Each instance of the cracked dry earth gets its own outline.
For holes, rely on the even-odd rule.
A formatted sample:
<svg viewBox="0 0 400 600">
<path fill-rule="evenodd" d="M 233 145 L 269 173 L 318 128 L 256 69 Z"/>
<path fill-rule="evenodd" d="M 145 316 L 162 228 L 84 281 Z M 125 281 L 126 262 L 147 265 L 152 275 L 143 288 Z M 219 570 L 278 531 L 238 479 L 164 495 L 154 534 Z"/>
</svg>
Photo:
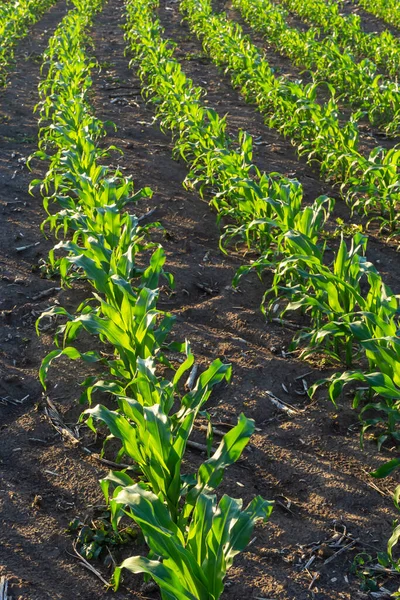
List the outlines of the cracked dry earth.
<svg viewBox="0 0 400 600">
<path fill-rule="evenodd" d="M 174 336 L 189 339 L 200 366 L 219 356 L 233 364 L 233 381 L 213 394 L 206 408 L 217 422 L 232 424 L 241 412 L 255 420 L 257 429 L 242 462 L 229 469 L 220 490 L 248 501 L 257 494 L 277 502 L 270 523 L 257 528 L 252 544 L 235 562 L 228 576 L 223 599 L 256 598 L 286 600 L 366 598 L 350 569 L 356 553 L 383 551 L 395 515 L 390 494 L 395 481 L 389 479 L 373 487 L 368 472 L 392 456 L 386 450 L 379 454 L 371 441 L 362 452 L 359 447 L 357 415 L 350 409 L 351 399 L 345 395 L 337 412 L 324 396 L 312 404 L 304 394 L 303 379 L 309 385 L 322 375 L 320 370 L 285 354 L 293 331 L 263 320 L 258 304 L 270 280 L 246 276 L 237 292 L 231 288 L 232 276 L 247 257 L 233 250 L 224 256 L 219 249 L 219 229 L 207 202 L 182 186 L 187 170 L 183 163 L 173 160 L 171 138 L 160 132 L 151 107 L 140 96 L 141 84 L 124 53 L 122 0 L 110 0 L 96 19 L 93 30 L 93 53 L 102 69 L 94 71 L 92 103 L 99 117 L 117 124 L 103 144 L 117 144 L 125 153 L 110 158 L 135 179 L 136 187 L 150 186 L 155 194 L 136 208 L 142 214 L 154 209 L 151 219 L 162 222 L 168 269 L 176 279 L 175 293 L 162 296 L 161 308 L 171 311 L 177 318 Z M 30 174 L 24 160 L 37 148 L 37 116 L 33 114 L 40 75 L 40 54 L 68 7 L 60 0 L 19 45 L 15 69 L 5 90 L 0 93 L 0 575 L 7 576 L 13 600 L 159 598 L 155 589 L 143 588 L 140 577 L 127 576 L 118 592 L 107 591 L 101 581 L 81 566 L 73 552 L 73 536 L 65 531 L 75 517 L 90 523 L 102 501 L 98 480 L 108 469 L 78 447 L 61 438 L 48 421 L 37 373 L 42 358 L 53 347 L 50 331 L 38 338 L 33 327 L 39 312 L 57 301 L 68 308 L 76 306 L 86 289 L 59 290 L 57 280 L 46 280 L 40 276 L 40 264 L 53 244 L 39 232 L 44 214 L 38 194 L 28 195 L 29 180 L 40 175 L 43 166 L 35 162 Z M 228 113 L 228 128 L 234 133 L 242 127 L 263 143 L 255 145 L 255 161 L 263 170 L 295 175 L 303 183 L 307 201 L 323 193 L 337 196 L 304 161 L 298 159 L 290 142 L 267 128 L 254 107 L 245 104 L 226 78 L 203 56 L 200 46 L 182 21 L 175 3 L 162 4 L 159 15 L 169 37 L 177 42 L 176 55 L 193 82 L 207 88 L 207 102 L 222 114 Z M 83 407 L 78 405 L 79 384 L 87 374 L 80 364 L 61 363 L 52 371 L 49 395 L 67 424 L 74 426 Z M 400 289 L 400 273 L 396 252 L 372 234 L 369 255 L 379 263 L 394 291 Z M 333 552 L 326 543 L 338 531 L 358 541 L 349 549 L 326 563 Z M 278 412 L 269 399 L 267 390 L 295 406 L 298 412 L 291 419 Z M 140 540 L 112 551 L 115 560 L 144 550 Z M 200 457 L 193 451 L 187 459 L 187 469 L 197 464 Z M 312 543 L 322 542 L 307 570 Z M 92 563 L 108 579 L 109 569 L 100 561 Z M 348 214 L 339 200 L 334 218 Z M 269 50 L 269 59 L 281 65 L 283 59 Z M 94 443 L 86 431 L 81 432 L 86 441 Z M 195 438 L 203 442 L 200 431 Z"/>
</svg>

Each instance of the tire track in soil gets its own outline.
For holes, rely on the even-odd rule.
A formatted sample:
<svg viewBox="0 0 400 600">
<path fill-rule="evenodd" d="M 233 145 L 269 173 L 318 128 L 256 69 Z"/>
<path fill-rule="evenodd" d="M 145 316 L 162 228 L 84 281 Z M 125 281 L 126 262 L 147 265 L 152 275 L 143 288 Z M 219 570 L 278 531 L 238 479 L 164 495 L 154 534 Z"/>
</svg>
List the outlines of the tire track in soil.
<svg viewBox="0 0 400 600">
<path fill-rule="evenodd" d="M 61 293 L 41 299 L 35 299 L 38 294 L 59 284 L 39 277 L 39 262 L 53 245 L 53 240 L 45 240 L 39 228 L 44 215 L 39 194 L 28 195 L 28 187 L 31 180 L 43 174 L 43 166 L 34 161 L 32 174 L 24 165 L 25 160 L 37 147 L 37 117 L 32 111 L 38 100 L 37 89 L 40 77 L 41 54 L 58 24 L 67 11 L 66 2 L 58 1 L 31 30 L 29 35 L 21 41 L 16 51 L 16 67 L 9 77 L 9 86 L 0 92 L 0 446 L 0 576 L 5 575 L 9 582 L 9 592 L 14 600 L 74 600 L 78 598 L 84 600 L 110 598 L 102 583 L 79 566 L 72 555 L 72 538 L 64 532 L 75 515 L 91 515 L 90 505 L 98 504 L 101 497 L 97 480 L 107 471 L 75 449 L 68 448 L 43 415 L 38 370 L 41 360 L 53 345 L 50 334 L 38 339 L 34 329 L 35 317 L 57 299 L 67 306 L 75 303 L 79 290 Z M 77 415 L 75 379 L 84 373 L 75 367 L 72 382 L 69 364 L 57 373 L 58 388 L 51 396 L 64 414 L 70 405 L 70 413 Z M 38 243 L 35 247 L 17 253 L 16 248 Z M 125 599 L 126 591 L 112 595 L 117 600 Z M 15 401 L 27 397 L 22 404 L 9 403 L 4 397 Z"/>
<path fill-rule="evenodd" d="M 167 265 L 176 277 L 176 295 L 163 300 L 163 307 L 175 313 L 178 319 L 176 331 L 179 338 L 186 336 L 192 341 L 197 358 L 202 363 L 218 356 L 224 356 L 233 364 L 234 379 L 230 387 L 218 391 L 207 408 L 218 419 L 229 421 L 242 410 L 260 426 L 242 468 L 236 466 L 228 472 L 222 491 L 248 499 L 259 492 L 268 499 L 283 494 L 294 502 L 292 515 L 277 507 L 269 525 L 257 531 L 257 538 L 251 549 L 239 557 L 229 575 L 224 598 L 231 599 L 244 596 L 271 596 L 280 600 L 311 598 L 308 576 L 293 567 L 298 557 L 296 545 L 324 537 L 331 528 L 333 519 L 343 519 L 353 534 L 366 542 L 373 536 L 385 542 L 390 532 L 391 502 L 369 488 L 363 468 L 384 461 L 372 444 L 363 454 L 359 449 L 357 435 L 348 429 L 356 420 L 356 415 L 344 406 L 337 421 L 326 401 L 314 406 L 291 421 L 281 421 L 263 395 L 266 388 L 296 403 L 293 387 L 294 377 L 308 370 L 307 365 L 277 357 L 268 351 L 273 343 L 280 349 L 288 341 L 288 332 L 263 323 L 257 310 L 261 289 L 256 280 L 250 280 L 243 285 L 243 293 L 233 296 L 229 286 L 234 269 L 240 264 L 240 256 L 222 257 L 218 250 L 218 232 L 213 215 L 206 204 L 194 194 L 186 192 L 181 185 L 188 171 L 180 161 L 172 161 L 170 137 L 162 134 L 157 126 L 152 125 L 153 111 L 140 98 L 140 83 L 135 72 L 128 69 L 128 59 L 123 56 L 125 46 L 120 28 L 122 2 L 118 0 L 108 4 L 96 21 L 94 36 L 97 58 L 104 70 L 94 80 L 96 112 L 100 118 L 114 120 L 119 131 L 110 134 L 106 141 L 123 148 L 125 156 L 114 160 L 135 179 L 137 187 L 151 186 L 155 193 L 153 199 L 142 204 L 142 212 L 157 208 L 151 219 L 161 221 L 168 233 L 162 242 L 167 254 Z M 340 556 L 328 570 L 322 568 L 314 599 L 357 598 L 358 584 L 354 579 L 348 585 L 342 577 L 350 567 L 351 556 Z M 215 296 L 204 296 L 195 285 L 200 282 L 217 283 Z M 233 99 L 228 111 L 239 115 L 247 108 Z M 213 68 L 200 62 L 201 78 L 207 79 Z M 284 396 L 281 386 L 282 381 L 290 386 L 291 397 Z M 249 343 L 243 346 L 232 339 L 233 335 L 247 339 Z M 218 101 L 226 108 L 226 96 L 222 91 Z M 372 533 L 369 513 L 376 516 Z M 237 480 L 245 487 L 238 487 Z"/>
</svg>

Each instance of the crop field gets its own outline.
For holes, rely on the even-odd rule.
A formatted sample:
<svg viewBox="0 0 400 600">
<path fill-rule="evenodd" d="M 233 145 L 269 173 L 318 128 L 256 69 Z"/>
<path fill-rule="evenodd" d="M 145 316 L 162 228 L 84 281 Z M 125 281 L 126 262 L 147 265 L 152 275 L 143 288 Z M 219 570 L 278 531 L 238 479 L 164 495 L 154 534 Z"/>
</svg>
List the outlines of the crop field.
<svg viewBox="0 0 400 600">
<path fill-rule="evenodd" d="M 0 600 L 138 599 L 143 600 L 339 600 L 400 598 L 400 4 L 389 0 L 0 0 Z"/>
</svg>

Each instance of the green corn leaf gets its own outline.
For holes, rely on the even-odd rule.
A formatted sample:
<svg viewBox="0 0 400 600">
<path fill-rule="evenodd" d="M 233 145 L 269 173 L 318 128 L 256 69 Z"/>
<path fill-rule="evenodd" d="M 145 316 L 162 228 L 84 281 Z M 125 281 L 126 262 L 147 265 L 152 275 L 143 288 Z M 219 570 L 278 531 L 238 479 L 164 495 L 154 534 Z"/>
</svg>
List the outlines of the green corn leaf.
<svg viewBox="0 0 400 600">
<path fill-rule="evenodd" d="M 131 516 L 141 528 L 148 544 L 153 553 L 163 558 L 163 564 L 168 568 L 174 569 L 175 573 L 186 590 L 200 600 L 208 600 L 207 586 L 205 576 L 191 553 L 185 549 L 185 541 L 182 533 L 171 519 L 166 508 L 155 494 L 136 484 L 136 485 L 124 488 L 112 502 L 124 506 L 128 506 L 130 510 L 126 513 Z"/>
<path fill-rule="evenodd" d="M 106 477 L 105 477 L 100 480 L 100 486 L 102 490 L 105 499 L 107 505 L 110 501 L 109 490 L 111 483 L 116 487 L 118 492 L 123 488 L 134 484 L 136 482 L 124 471 L 109 471 Z"/>
<path fill-rule="evenodd" d="M 394 562 L 393 551 L 394 546 L 397 544 L 400 538 L 400 524 L 394 528 L 394 529 L 391 536 L 388 541 L 387 548 L 387 552 L 389 556 L 390 560 Z"/>
<path fill-rule="evenodd" d="M 95 419 L 100 420 L 106 424 L 112 435 L 121 441 L 127 456 L 140 463 L 142 461 L 142 457 L 135 430 L 129 422 L 124 416 L 101 405 L 97 405 L 95 408 L 87 409 L 84 414 L 88 415 L 87 424 L 93 431 L 96 431 L 93 421 Z"/>
<path fill-rule="evenodd" d="M 101 356 L 97 352 L 91 351 L 83 353 L 79 352 L 76 348 L 72 347 L 67 347 L 62 350 L 55 350 L 51 352 L 46 356 L 42 362 L 39 372 L 39 378 L 42 385 L 45 390 L 47 388 L 46 384 L 47 374 L 53 360 L 62 356 L 66 356 L 72 360 L 76 360 L 80 359 L 86 362 L 92 363 L 97 362 L 102 360 Z"/>
<path fill-rule="evenodd" d="M 242 500 L 234 499 L 224 495 L 221 499 L 213 517 L 212 526 L 207 535 L 207 556 L 203 563 L 203 566 L 213 598 L 219 598 L 223 590 L 223 580 L 227 570 L 231 567 L 234 556 L 244 549 L 250 540 L 255 522 L 261 519 L 265 520 L 269 518 L 273 508 L 273 503 L 264 500 L 259 496 L 255 498 L 243 512 L 242 509 Z"/>
<path fill-rule="evenodd" d="M 176 387 L 184 373 L 191 368 L 194 362 L 194 356 L 191 351 L 190 345 L 187 340 L 185 346 L 185 353 L 187 358 L 185 360 L 179 367 L 176 372 L 173 379 L 173 383 L 174 387 Z"/>
<path fill-rule="evenodd" d="M 395 458 L 380 466 L 379 468 L 374 471 L 370 473 L 370 475 L 376 478 L 383 478 L 389 476 L 396 469 L 400 467 L 400 458 Z"/>
<path fill-rule="evenodd" d="M 395 490 L 393 499 L 394 501 L 395 506 L 400 512 L 400 485 L 398 486 L 397 486 Z"/>
<path fill-rule="evenodd" d="M 122 569 L 126 569 L 133 573 L 146 573 L 152 577 L 159 586 L 161 590 L 163 600 L 199 600 L 200 596 L 193 594 L 181 583 L 180 579 L 175 573 L 174 568 L 158 561 L 151 560 L 145 557 L 137 556 L 126 559 L 120 566 L 115 569 L 113 578 L 114 584 L 114 589 L 117 590 L 119 586 Z M 204 600 L 207 597 L 203 596 Z"/>
<path fill-rule="evenodd" d="M 382 396 L 389 399 L 393 399 L 400 400 L 400 389 L 396 387 L 390 377 L 383 373 L 375 372 L 377 373 L 368 373 L 364 375 L 365 380 L 372 388 L 376 392 Z"/>
<path fill-rule="evenodd" d="M 200 494 L 197 499 L 187 536 L 187 545 L 199 565 L 203 565 L 207 555 L 208 550 L 206 540 L 211 527 L 216 508 L 216 497 L 211 495 L 204 494 Z"/>
<path fill-rule="evenodd" d="M 230 547 L 228 551 L 228 559 L 230 560 L 238 553 L 244 550 L 250 540 L 255 522 L 261 519 L 265 521 L 269 519 L 272 513 L 274 505 L 274 502 L 265 500 L 260 496 L 256 496 L 250 503 L 244 511 L 243 510 L 232 530 L 231 536 Z"/>
<path fill-rule="evenodd" d="M 232 369 L 231 370 L 231 365 L 222 363 L 219 359 L 216 359 L 205 372 L 200 375 L 193 390 L 184 396 L 182 400 L 182 413 L 185 413 L 185 407 L 191 410 L 193 409 L 200 410 L 201 407 L 209 397 L 212 391 L 212 387 L 220 383 L 225 379 L 228 383 L 230 381 Z"/>
<path fill-rule="evenodd" d="M 207 493 L 217 487 L 222 480 L 225 469 L 239 459 L 252 434 L 253 434 L 255 425 L 253 420 L 247 418 L 241 414 L 237 425 L 223 437 L 219 446 L 213 456 L 202 464 L 199 469 L 197 475 L 197 485 L 188 493 L 185 508 L 183 514 L 183 519 L 187 519 L 194 507 L 196 500 L 201 493 Z"/>
</svg>

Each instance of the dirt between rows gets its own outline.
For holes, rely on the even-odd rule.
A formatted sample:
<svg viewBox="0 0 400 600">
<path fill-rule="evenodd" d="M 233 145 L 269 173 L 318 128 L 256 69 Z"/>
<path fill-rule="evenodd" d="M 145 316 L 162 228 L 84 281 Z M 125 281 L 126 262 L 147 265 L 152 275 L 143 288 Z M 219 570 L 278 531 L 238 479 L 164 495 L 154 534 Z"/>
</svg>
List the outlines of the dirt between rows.
<svg viewBox="0 0 400 600">
<path fill-rule="evenodd" d="M 248 258 L 239 252 L 220 253 L 216 220 L 206 201 L 182 187 L 188 168 L 172 158 L 171 137 L 160 132 L 152 109 L 140 97 L 140 82 L 124 54 L 122 0 L 111 0 L 96 19 L 93 34 L 95 56 L 102 69 L 93 73 L 93 102 L 97 115 L 118 125 L 103 144 L 115 144 L 124 150 L 124 156 L 113 155 L 109 160 L 134 177 L 137 187 L 150 186 L 155 195 L 136 207 L 139 214 L 155 209 L 151 218 L 163 224 L 168 269 L 176 279 L 174 295 L 163 294 L 160 307 L 176 315 L 175 339 L 189 339 L 201 368 L 218 356 L 233 365 L 233 381 L 215 392 L 206 407 L 216 423 L 234 424 L 241 411 L 255 420 L 257 430 L 241 464 L 230 468 L 219 491 L 249 501 L 256 493 L 277 503 L 269 524 L 257 527 L 251 546 L 237 558 L 228 575 L 224 598 L 230 600 L 244 597 L 285 600 L 366 598 L 351 570 L 352 560 L 364 550 L 373 555 L 385 547 L 395 515 L 391 498 L 393 478 L 374 485 L 367 473 L 392 456 L 389 448 L 380 453 L 370 440 L 362 452 L 359 447 L 357 414 L 350 409 L 351 398 L 344 395 L 337 412 L 324 396 L 312 404 L 303 393 L 303 378 L 309 385 L 324 372 L 285 354 L 293 332 L 278 325 L 265 322 L 258 307 L 269 280 L 246 276 L 236 292 L 230 287 L 234 272 Z M 67 7 L 60 1 L 19 45 L 17 65 L 6 90 L 0 93 L 0 389 L 0 575 L 6 575 L 13 600 L 119 598 L 158 598 L 158 592 L 143 586 L 141 577 L 127 576 L 118 592 L 107 591 L 101 581 L 81 566 L 73 550 L 74 537 L 65 530 L 75 517 L 90 524 L 103 500 L 97 481 L 108 469 L 82 450 L 83 445 L 100 450 L 83 426 L 80 430 L 84 444 L 75 446 L 59 436 L 48 420 L 37 373 L 42 358 L 52 347 L 51 330 L 37 339 L 33 323 L 42 310 L 56 302 L 73 309 L 87 292 L 84 286 L 59 291 L 57 281 L 41 277 L 40 266 L 52 244 L 38 230 L 44 215 L 38 194 L 28 195 L 29 180 L 43 173 L 43 166 L 35 162 L 31 174 L 24 165 L 26 157 L 37 148 L 37 117 L 32 112 L 36 104 L 41 52 Z M 228 112 L 229 131 L 244 128 L 263 143 L 255 146 L 255 160 L 262 169 L 296 175 L 304 185 L 307 201 L 322 193 L 335 194 L 304 161 L 298 160 L 291 144 L 266 127 L 254 107 L 246 105 L 227 80 L 200 52 L 200 47 L 181 20 L 175 4 L 162 4 L 160 15 L 168 36 L 177 42 L 177 54 L 187 74 L 209 91 L 206 100 L 222 114 Z M 67 424 L 74 427 L 83 408 L 77 401 L 87 371 L 77 363 L 60 362 L 51 372 L 48 394 Z M 400 275 L 397 254 L 374 235 L 368 253 L 381 266 L 394 290 L 400 289 Z M 350 534 L 357 544 L 325 564 L 332 551 L 325 543 L 336 531 Z M 278 411 L 269 400 L 267 390 L 298 408 L 298 414 L 290 419 Z M 144 550 L 141 541 L 111 551 L 115 560 Z M 306 545 L 320 541 L 322 546 L 311 565 L 304 569 L 309 557 Z M 184 469 L 193 469 L 202 457 L 190 450 Z M 99 560 L 92 564 L 108 579 L 111 571 Z M 334 216 L 348 215 L 340 201 Z M 93 347 L 93 341 L 84 339 L 81 347 Z M 394 590 L 394 580 L 385 585 Z"/>
</svg>

